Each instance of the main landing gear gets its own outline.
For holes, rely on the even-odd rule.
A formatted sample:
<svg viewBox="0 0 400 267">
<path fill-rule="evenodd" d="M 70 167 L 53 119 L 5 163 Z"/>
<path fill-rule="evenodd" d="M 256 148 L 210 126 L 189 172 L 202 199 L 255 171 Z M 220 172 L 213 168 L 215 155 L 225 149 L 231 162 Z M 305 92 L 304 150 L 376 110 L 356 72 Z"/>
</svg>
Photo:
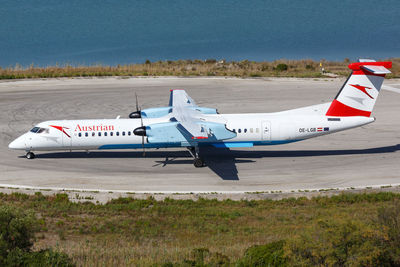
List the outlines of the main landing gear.
<svg viewBox="0 0 400 267">
<path fill-rule="evenodd" d="M 194 161 L 193 163 L 196 168 L 204 167 L 205 165 L 204 161 L 199 155 L 199 150 L 198 146 L 194 146 L 196 147 L 187 147 L 189 151 L 189 152 L 194 159 Z"/>
<path fill-rule="evenodd" d="M 35 158 L 35 154 L 32 152 L 27 152 L 26 154 L 26 158 L 29 159 L 34 159 Z"/>
</svg>

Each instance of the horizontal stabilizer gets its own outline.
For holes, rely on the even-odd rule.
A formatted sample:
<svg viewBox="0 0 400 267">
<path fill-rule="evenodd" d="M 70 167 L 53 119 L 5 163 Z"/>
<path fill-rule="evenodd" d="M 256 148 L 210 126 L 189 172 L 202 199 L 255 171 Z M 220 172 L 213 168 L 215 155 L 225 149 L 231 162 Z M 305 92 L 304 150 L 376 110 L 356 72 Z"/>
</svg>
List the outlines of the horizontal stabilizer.
<svg viewBox="0 0 400 267">
<path fill-rule="evenodd" d="M 372 74 L 379 75 L 391 73 L 388 69 L 392 68 L 392 62 L 376 62 L 372 61 L 368 62 L 361 61 L 363 62 L 351 63 L 348 67 L 355 72 L 354 74 L 361 74 L 363 73 L 358 73 L 357 71 L 365 71 L 368 72 L 363 74 L 368 75 L 368 73 Z"/>
<path fill-rule="evenodd" d="M 390 71 L 383 66 L 364 65 L 362 65 L 361 68 L 369 72 L 376 74 L 387 74 L 391 73 Z"/>
</svg>

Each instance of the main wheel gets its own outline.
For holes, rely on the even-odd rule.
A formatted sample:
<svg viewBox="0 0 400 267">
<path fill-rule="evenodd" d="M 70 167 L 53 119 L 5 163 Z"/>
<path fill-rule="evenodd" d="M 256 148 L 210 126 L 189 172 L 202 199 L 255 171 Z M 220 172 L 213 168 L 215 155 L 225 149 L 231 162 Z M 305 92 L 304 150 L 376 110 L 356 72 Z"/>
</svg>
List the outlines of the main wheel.
<svg viewBox="0 0 400 267">
<path fill-rule="evenodd" d="M 35 158 L 35 154 L 31 152 L 29 152 L 26 154 L 26 158 L 29 159 L 34 159 Z"/>
<path fill-rule="evenodd" d="M 204 165 L 204 161 L 202 159 L 198 158 L 197 157 L 194 161 L 194 166 L 197 168 L 203 167 Z"/>
</svg>

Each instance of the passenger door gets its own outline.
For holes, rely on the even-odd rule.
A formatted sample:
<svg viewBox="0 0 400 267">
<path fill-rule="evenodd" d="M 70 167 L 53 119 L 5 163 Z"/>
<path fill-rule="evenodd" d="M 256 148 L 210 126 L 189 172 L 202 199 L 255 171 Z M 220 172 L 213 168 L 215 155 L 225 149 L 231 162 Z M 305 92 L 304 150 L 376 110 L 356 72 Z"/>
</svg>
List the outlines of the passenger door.
<svg viewBox="0 0 400 267">
<path fill-rule="evenodd" d="M 262 121 L 261 130 L 262 136 L 262 140 L 271 140 L 271 123 L 268 121 Z"/>
</svg>

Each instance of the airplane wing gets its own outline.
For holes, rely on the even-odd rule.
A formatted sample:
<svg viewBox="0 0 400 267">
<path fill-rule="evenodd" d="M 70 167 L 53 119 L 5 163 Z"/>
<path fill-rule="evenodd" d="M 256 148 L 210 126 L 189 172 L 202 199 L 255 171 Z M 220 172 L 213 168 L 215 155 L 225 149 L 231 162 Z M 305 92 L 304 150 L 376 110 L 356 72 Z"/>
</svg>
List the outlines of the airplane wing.
<svg viewBox="0 0 400 267">
<path fill-rule="evenodd" d="M 174 90 L 170 90 L 170 93 L 169 106 L 177 106 L 175 105 L 190 107 L 197 107 L 196 103 L 194 101 L 185 91 L 186 90 L 178 89 L 172 89 Z"/>
<path fill-rule="evenodd" d="M 219 122 L 207 121 L 207 114 L 216 114 L 216 110 L 214 108 L 212 113 L 211 109 L 198 107 L 194 101 L 188 96 L 184 90 L 171 90 L 170 103 L 167 111 L 171 110 L 169 122 L 151 124 L 146 126 L 146 132 L 148 143 L 176 143 L 183 142 L 187 143 L 196 142 L 200 142 L 203 138 L 210 142 L 230 139 L 236 137 L 236 133 L 227 129 L 225 124 Z"/>
<path fill-rule="evenodd" d="M 184 90 L 171 90 L 170 103 L 173 109 L 172 112 L 172 117 L 178 122 L 177 127 L 183 134 L 189 133 L 192 137 L 192 139 L 208 139 L 208 134 L 205 127 L 202 124 L 202 113 L 197 110 L 190 108 L 197 106 L 191 97 L 190 98 Z"/>
</svg>

